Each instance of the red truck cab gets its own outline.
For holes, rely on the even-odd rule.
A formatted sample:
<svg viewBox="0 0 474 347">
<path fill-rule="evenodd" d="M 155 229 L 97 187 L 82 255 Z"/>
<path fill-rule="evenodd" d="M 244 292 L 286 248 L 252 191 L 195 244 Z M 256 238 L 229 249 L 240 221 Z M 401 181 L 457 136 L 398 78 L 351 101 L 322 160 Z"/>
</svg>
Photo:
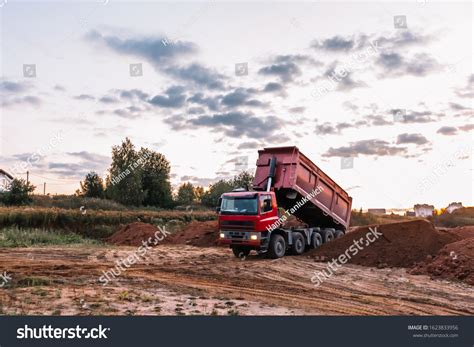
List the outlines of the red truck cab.
<svg viewBox="0 0 474 347">
<path fill-rule="evenodd" d="M 278 220 L 278 208 L 276 198 L 274 192 L 258 191 L 234 191 L 222 195 L 219 211 L 219 242 L 222 244 L 231 245 L 236 256 L 248 255 L 251 249 L 259 251 L 266 251 L 269 239 L 269 235 L 268 228 Z"/>
</svg>

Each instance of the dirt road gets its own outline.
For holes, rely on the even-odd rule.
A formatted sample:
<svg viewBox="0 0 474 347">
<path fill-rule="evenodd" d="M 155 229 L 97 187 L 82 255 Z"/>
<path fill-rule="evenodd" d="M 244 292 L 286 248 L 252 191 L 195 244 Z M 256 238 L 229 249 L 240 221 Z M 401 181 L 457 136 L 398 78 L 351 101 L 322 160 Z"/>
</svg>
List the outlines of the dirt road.
<svg viewBox="0 0 474 347">
<path fill-rule="evenodd" d="M 314 270 L 321 270 L 327 265 L 303 256 L 271 260 L 255 256 L 242 261 L 233 257 L 229 249 L 217 248 L 198 248 L 190 246 L 162 245 L 150 250 L 145 261 L 135 264 L 104 286 L 99 280 L 101 275 L 115 266 L 115 262 L 126 257 L 136 251 L 137 247 L 64 247 L 16 249 L 0 249 L 0 272 L 6 271 L 12 278 L 6 287 L 0 289 L 0 314 L 48 314 L 91 315 L 174 315 L 178 314 L 233 315 L 390 315 L 396 314 L 425 315 L 474 315 L 474 287 L 465 284 L 430 279 L 426 276 L 409 275 L 404 269 L 378 269 L 352 265 L 346 265 L 316 289 L 310 280 Z"/>
</svg>

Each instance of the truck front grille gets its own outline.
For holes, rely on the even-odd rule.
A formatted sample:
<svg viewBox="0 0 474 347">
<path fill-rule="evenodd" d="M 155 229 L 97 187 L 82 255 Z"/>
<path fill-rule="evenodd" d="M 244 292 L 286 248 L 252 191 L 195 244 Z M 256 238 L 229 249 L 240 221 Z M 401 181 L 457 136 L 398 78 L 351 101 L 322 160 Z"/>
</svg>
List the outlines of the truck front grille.
<svg viewBox="0 0 474 347">
<path fill-rule="evenodd" d="M 246 231 L 253 231 L 255 230 L 254 226 L 254 222 L 250 221 L 221 221 L 220 225 L 221 229 L 225 230 Z"/>
</svg>

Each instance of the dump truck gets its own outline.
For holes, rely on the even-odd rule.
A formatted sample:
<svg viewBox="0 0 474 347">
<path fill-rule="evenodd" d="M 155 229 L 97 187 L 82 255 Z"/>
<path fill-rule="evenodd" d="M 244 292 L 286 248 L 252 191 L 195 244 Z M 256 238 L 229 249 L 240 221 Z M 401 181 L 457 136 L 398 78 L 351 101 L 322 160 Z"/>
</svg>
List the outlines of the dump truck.
<svg viewBox="0 0 474 347">
<path fill-rule="evenodd" d="M 288 252 L 300 256 L 306 249 L 316 248 L 327 242 L 344 235 L 350 223 L 352 199 L 340 186 L 294 146 L 284 147 L 266 148 L 259 150 L 255 175 L 251 189 L 241 188 L 221 195 L 218 209 L 219 244 L 229 245 L 236 257 L 246 257 L 253 249 L 259 253 L 265 253 L 271 258 L 281 258 Z M 283 227 L 290 215 L 302 222 L 302 227 Z"/>
</svg>

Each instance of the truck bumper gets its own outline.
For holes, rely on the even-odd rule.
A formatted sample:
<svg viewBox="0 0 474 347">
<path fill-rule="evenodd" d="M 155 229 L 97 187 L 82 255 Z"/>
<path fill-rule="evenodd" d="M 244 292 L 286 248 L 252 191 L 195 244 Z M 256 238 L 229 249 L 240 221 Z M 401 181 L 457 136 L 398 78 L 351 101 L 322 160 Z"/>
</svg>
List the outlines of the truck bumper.
<svg viewBox="0 0 474 347">
<path fill-rule="evenodd" d="M 232 231 L 220 231 L 219 244 L 225 245 L 229 245 L 230 247 L 237 246 L 243 246 L 260 251 L 266 251 L 268 248 L 269 238 L 269 234 L 267 231 L 263 232 L 254 232 Z M 256 240 L 252 239 L 252 235 L 256 235 L 257 239 Z"/>
</svg>

